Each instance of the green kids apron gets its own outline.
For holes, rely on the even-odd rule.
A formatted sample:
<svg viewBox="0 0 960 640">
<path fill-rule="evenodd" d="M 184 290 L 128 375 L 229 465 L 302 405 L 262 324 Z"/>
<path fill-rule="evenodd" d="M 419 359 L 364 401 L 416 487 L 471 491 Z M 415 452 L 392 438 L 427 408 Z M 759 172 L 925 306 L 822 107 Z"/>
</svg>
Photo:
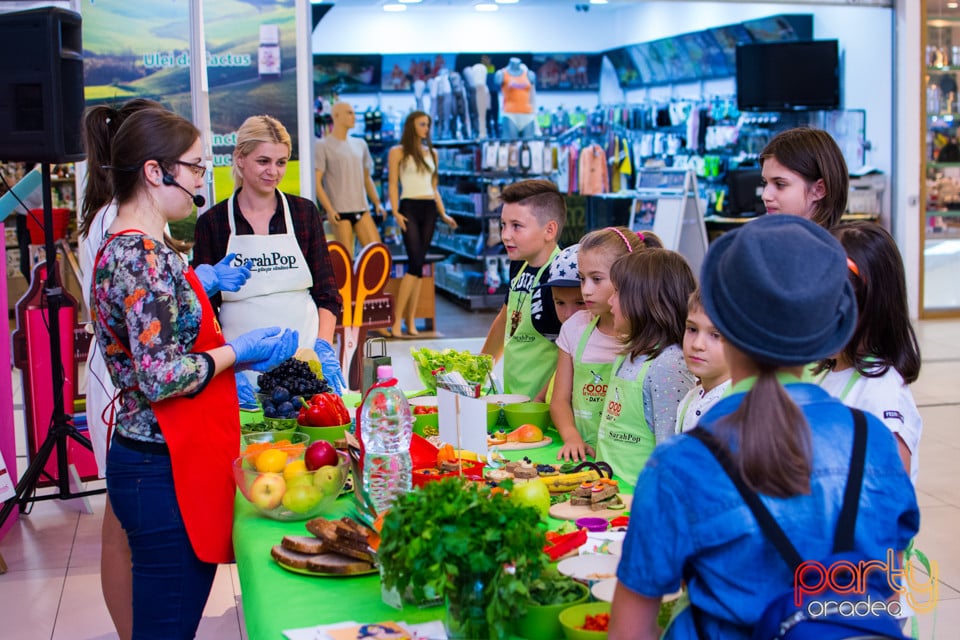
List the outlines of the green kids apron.
<svg viewBox="0 0 960 640">
<path fill-rule="evenodd" d="M 604 402 L 613 369 L 613 363 L 583 363 L 583 356 L 586 346 L 598 323 L 599 317 L 595 316 L 589 324 L 580 339 L 573 362 L 572 410 L 576 427 L 585 443 L 595 448 L 600 421 L 604 412 Z"/>
<path fill-rule="evenodd" d="M 613 372 L 606 397 L 597 440 L 597 458 L 609 463 L 620 482 L 633 488 L 640 472 L 656 446 L 656 437 L 646 421 L 643 405 L 643 385 L 652 360 L 648 358 L 643 364 L 635 380 L 625 380 L 617 375 L 626 357 L 621 355 L 615 361 L 612 367 Z"/>
<path fill-rule="evenodd" d="M 504 351 L 504 389 L 506 393 L 528 395 L 532 400 L 542 390 L 556 369 L 557 355 L 557 346 L 542 335 L 534 328 L 531 315 L 531 306 L 532 290 L 540 280 L 541 276 L 559 252 L 559 248 L 555 248 L 549 259 L 538 271 L 530 291 L 522 292 L 514 290 L 517 284 L 524 274 L 527 266 L 525 261 L 517 275 L 511 282 L 511 287 L 508 297 Z"/>
</svg>

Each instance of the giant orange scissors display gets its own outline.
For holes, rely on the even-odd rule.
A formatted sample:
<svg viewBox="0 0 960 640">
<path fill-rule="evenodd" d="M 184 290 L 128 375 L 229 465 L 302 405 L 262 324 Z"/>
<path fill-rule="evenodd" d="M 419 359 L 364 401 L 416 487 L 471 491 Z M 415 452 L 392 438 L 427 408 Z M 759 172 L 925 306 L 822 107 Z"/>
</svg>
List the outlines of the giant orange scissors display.
<svg viewBox="0 0 960 640">
<path fill-rule="evenodd" d="M 338 284 L 343 303 L 342 321 L 343 337 L 341 352 L 341 367 L 344 372 L 349 372 L 363 333 L 363 309 L 366 301 L 382 292 L 388 280 L 392 263 L 391 254 L 383 243 L 373 243 L 364 247 L 353 263 L 345 246 L 337 241 L 329 241 L 328 246 L 335 278 Z M 354 386 L 350 380 L 353 376 L 347 373 L 349 386 Z"/>
</svg>

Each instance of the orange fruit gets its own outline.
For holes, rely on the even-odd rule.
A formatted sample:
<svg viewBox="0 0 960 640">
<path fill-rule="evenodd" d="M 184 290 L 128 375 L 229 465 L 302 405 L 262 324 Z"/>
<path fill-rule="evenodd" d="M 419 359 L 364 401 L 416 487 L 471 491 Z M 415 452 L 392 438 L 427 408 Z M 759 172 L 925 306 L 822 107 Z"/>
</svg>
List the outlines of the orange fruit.
<svg viewBox="0 0 960 640">
<path fill-rule="evenodd" d="M 287 462 L 287 455 L 284 451 L 277 449 L 267 449 L 258 454 L 255 465 L 258 472 L 270 472 L 279 473 L 283 471 Z"/>
</svg>

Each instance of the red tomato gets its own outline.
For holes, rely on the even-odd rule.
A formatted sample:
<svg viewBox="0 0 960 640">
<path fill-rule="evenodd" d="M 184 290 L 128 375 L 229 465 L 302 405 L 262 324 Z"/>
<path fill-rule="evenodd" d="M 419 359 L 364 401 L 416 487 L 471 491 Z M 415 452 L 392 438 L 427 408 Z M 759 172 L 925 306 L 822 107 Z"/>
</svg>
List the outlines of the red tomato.
<svg viewBox="0 0 960 640">
<path fill-rule="evenodd" d="M 593 631 L 607 631 L 609 622 L 609 614 L 605 613 L 601 613 L 596 615 L 587 615 L 582 629 Z"/>
</svg>

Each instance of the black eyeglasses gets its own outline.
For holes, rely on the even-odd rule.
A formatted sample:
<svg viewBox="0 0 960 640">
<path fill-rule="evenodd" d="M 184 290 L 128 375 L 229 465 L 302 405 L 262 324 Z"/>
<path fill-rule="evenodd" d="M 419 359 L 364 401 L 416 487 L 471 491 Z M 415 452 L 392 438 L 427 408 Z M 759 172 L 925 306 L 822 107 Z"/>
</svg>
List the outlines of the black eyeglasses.
<svg viewBox="0 0 960 640">
<path fill-rule="evenodd" d="M 206 172 L 207 168 L 205 164 L 201 163 L 191 163 L 179 160 L 175 160 L 174 163 L 180 165 L 184 166 L 189 168 L 197 178 L 203 178 Z"/>
</svg>

